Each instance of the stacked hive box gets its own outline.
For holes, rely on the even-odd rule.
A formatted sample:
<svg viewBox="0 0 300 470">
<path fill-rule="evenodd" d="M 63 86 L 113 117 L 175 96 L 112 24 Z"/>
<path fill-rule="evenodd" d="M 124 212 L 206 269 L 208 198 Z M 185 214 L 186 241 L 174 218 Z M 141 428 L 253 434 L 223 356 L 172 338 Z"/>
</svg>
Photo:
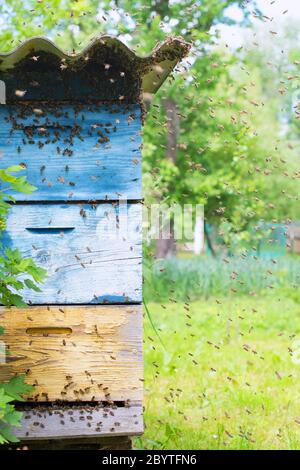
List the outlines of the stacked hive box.
<svg viewBox="0 0 300 470">
<path fill-rule="evenodd" d="M 30 290 L 24 292 L 24 298 L 30 305 L 28 309 L 1 309 L 0 323 L 5 329 L 4 339 L 8 352 L 6 363 L 0 366 L 0 380 L 6 380 L 16 373 L 26 373 L 27 381 L 34 385 L 34 390 L 27 398 L 22 428 L 15 431 L 23 439 L 38 439 L 140 434 L 143 428 L 142 412 L 143 378 L 142 349 L 142 282 L 141 125 L 142 121 L 141 92 L 154 93 L 180 58 L 187 52 L 187 45 L 178 40 L 168 41 L 147 58 L 139 58 L 116 39 L 103 36 L 78 56 L 67 56 L 46 39 L 34 38 L 9 55 L 1 56 L 0 77 L 6 88 L 5 104 L 0 107 L 0 144 L 2 168 L 21 163 L 28 179 L 37 189 L 31 195 L 13 193 L 16 202 L 11 208 L 2 241 L 4 246 L 18 248 L 24 257 L 31 257 L 48 272 L 40 293 Z"/>
</svg>

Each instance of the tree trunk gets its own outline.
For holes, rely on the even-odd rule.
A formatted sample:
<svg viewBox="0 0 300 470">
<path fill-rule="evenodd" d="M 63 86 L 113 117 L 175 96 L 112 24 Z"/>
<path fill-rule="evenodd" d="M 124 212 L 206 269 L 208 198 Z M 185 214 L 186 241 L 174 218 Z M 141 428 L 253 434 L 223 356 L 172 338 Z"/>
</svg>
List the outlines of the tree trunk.
<svg viewBox="0 0 300 470">
<path fill-rule="evenodd" d="M 169 12 L 169 0 L 155 0 L 154 4 L 153 6 L 156 11 L 161 17 L 162 20 L 166 14 L 167 15 Z"/>
<path fill-rule="evenodd" d="M 208 229 L 207 230 L 207 225 L 204 221 L 204 231 L 208 247 L 211 252 L 212 256 L 215 257 L 216 255 L 216 253 L 211 240 Z"/>
<path fill-rule="evenodd" d="M 177 146 L 178 137 L 179 129 L 179 120 L 177 107 L 175 102 L 172 98 L 168 98 L 163 101 L 165 108 L 166 112 L 167 130 L 167 137 L 166 158 L 170 160 L 174 163 L 176 162 Z M 170 227 L 170 238 L 164 239 L 160 237 L 157 241 L 156 250 L 156 254 L 157 258 L 164 258 L 173 254 L 176 252 L 176 242 L 174 238 L 174 222 L 175 221 L 171 220 Z"/>
<path fill-rule="evenodd" d="M 165 258 L 172 255 L 176 253 L 176 243 L 174 237 L 174 225 L 173 220 L 171 220 L 170 225 L 170 238 L 166 239 L 160 238 L 157 240 L 156 247 L 156 257 L 159 258 Z"/>
</svg>

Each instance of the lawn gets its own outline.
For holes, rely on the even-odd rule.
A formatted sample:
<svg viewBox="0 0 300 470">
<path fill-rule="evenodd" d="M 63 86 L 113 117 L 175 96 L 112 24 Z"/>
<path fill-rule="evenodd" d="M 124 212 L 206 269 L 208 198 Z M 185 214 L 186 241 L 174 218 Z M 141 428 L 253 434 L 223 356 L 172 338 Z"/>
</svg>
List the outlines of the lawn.
<svg viewBox="0 0 300 470">
<path fill-rule="evenodd" d="M 171 302 L 160 304 L 151 302 L 148 306 L 164 346 L 160 342 L 147 317 L 145 317 L 145 418 L 146 429 L 144 436 L 135 440 L 135 448 L 144 449 L 300 449 L 300 306 L 298 297 L 274 294 L 258 297 L 234 296 L 195 301 L 189 304 Z"/>
</svg>

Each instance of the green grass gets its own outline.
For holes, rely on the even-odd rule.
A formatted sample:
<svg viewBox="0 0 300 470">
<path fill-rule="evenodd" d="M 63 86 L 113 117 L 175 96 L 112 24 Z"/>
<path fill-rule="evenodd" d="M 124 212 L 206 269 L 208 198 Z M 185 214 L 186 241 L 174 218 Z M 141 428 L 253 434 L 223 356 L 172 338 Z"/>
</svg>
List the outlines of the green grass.
<svg viewBox="0 0 300 470">
<path fill-rule="evenodd" d="M 262 297 L 233 296 L 193 302 L 189 305 L 170 302 L 162 306 L 154 303 L 148 305 L 154 321 L 160 332 L 165 348 L 160 343 L 146 317 L 145 321 L 145 418 L 146 430 L 144 436 L 135 440 L 136 449 L 300 449 L 300 305 L 298 301 L 287 296 L 280 298 L 274 295 Z"/>
<path fill-rule="evenodd" d="M 294 297 L 295 293 L 291 291 L 296 288 L 298 297 L 300 299 L 299 291 L 300 279 L 300 257 L 287 256 L 275 258 L 258 258 L 238 256 L 219 258 L 214 258 L 206 256 L 191 259 L 169 258 L 165 260 L 156 262 L 152 267 L 145 266 L 144 272 L 145 280 L 144 295 L 146 300 L 167 301 L 171 298 L 182 301 L 189 299 L 194 300 L 211 296 L 225 296 L 238 294 L 247 295 L 252 292 L 263 294 L 270 291 L 288 289 Z"/>
</svg>

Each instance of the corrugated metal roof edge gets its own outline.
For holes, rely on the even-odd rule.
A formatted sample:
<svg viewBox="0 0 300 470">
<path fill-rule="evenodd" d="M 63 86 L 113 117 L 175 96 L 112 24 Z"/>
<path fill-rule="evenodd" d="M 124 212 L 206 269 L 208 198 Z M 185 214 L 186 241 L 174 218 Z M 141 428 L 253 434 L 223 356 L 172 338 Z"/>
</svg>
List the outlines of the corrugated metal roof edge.
<svg viewBox="0 0 300 470">
<path fill-rule="evenodd" d="M 71 65 L 76 66 L 84 63 L 83 58 L 87 56 L 96 48 L 108 47 L 118 52 L 123 56 L 126 55 L 128 59 L 134 66 L 142 79 L 142 87 L 144 93 L 155 93 L 159 88 L 176 65 L 181 60 L 187 55 L 190 49 L 191 45 L 180 38 L 167 38 L 163 43 L 158 43 L 150 54 L 144 57 L 139 56 L 116 37 L 107 35 L 103 35 L 94 38 L 81 52 L 74 54 L 67 53 L 57 46 L 50 40 L 44 37 L 34 37 L 25 41 L 11 52 L 0 54 L 0 72 L 13 71 L 13 68 L 22 60 L 31 54 L 37 52 L 44 52 L 53 54 Z"/>
</svg>

